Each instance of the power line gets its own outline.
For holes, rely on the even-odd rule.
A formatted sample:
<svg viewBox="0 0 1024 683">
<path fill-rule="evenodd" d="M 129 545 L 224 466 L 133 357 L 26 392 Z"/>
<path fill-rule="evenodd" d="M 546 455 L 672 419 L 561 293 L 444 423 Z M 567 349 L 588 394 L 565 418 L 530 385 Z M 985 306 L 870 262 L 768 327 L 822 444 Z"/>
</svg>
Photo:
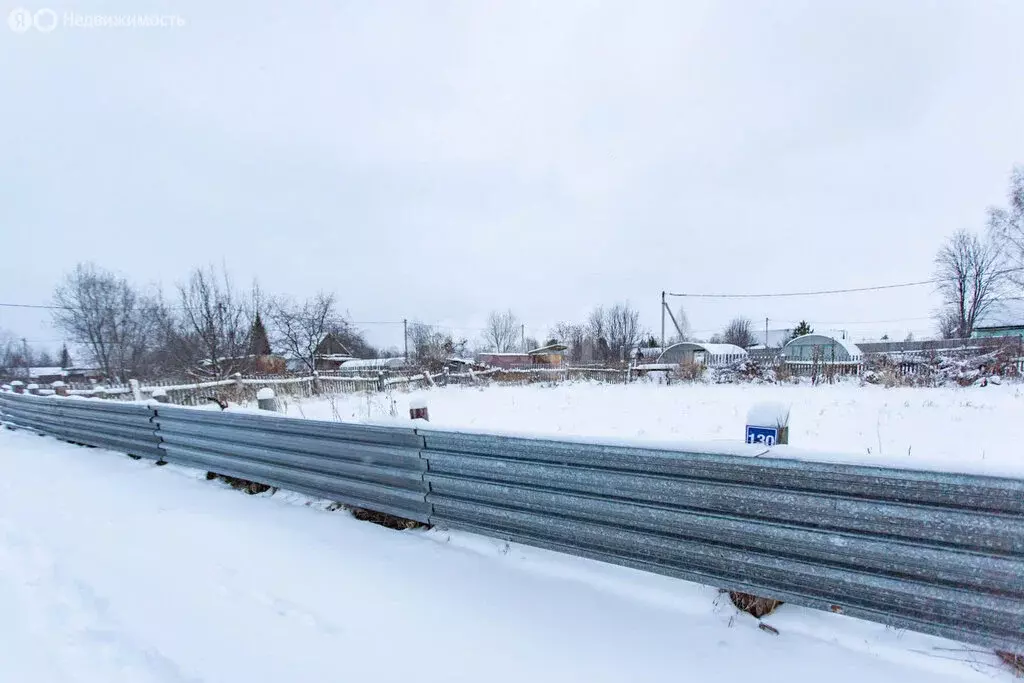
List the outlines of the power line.
<svg viewBox="0 0 1024 683">
<path fill-rule="evenodd" d="M 711 293 L 680 293 L 666 292 L 666 296 L 694 298 L 721 298 L 725 299 L 742 298 L 771 298 L 828 295 L 834 294 L 864 292 L 911 287 L 934 284 L 937 280 L 927 280 L 923 281 L 855 288 L 778 293 L 721 294 Z"/>
<path fill-rule="evenodd" d="M 34 309 L 59 310 L 72 310 L 68 307 L 63 307 L 48 305 L 22 304 L 14 303 L 0 303 L 0 307 Z"/>
<path fill-rule="evenodd" d="M 896 319 L 879 320 L 845 321 L 827 321 L 812 319 L 806 320 L 806 322 L 821 325 L 836 325 L 843 324 L 847 325 L 870 324 L 877 324 L 933 320 L 935 316 L 926 316 L 924 317 L 915 317 Z M 773 318 L 774 322 L 797 324 L 805 321 L 786 320 Z"/>
<path fill-rule="evenodd" d="M 933 278 L 927 280 L 911 282 L 854 288 L 777 293 L 724 294 L 718 293 L 697 293 L 699 294 L 665 292 L 666 296 L 694 298 L 769 298 L 813 296 L 886 290 L 919 286 L 942 283 L 943 279 Z M 995 277 L 1018 272 L 1024 272 L 1024 267 L 1014 267 L 990 273 L 991 277 Z M 1006 297 L 1015 300 L 1018 297 Z"/>
</svg>

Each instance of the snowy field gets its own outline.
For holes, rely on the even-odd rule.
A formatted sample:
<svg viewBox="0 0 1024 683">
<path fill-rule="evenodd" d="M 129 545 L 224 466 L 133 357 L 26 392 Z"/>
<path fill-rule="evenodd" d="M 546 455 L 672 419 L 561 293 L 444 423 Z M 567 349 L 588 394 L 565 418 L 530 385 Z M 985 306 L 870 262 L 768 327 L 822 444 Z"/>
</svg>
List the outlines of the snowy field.
<svg viewBox="0 0 1024 683">
<path fill-rule="evenodd" d="M 293 494 L 246 496 L 191 470 L 136 461 L 112 452 L 76 447 L 23 432 L 0 431 L 0 681 L 15 683 L 135 683 L 333 681 L 560 681 L 785 681 L 789 683 L 887 683 L 1014 680 L 989 653 L 945 640 L 898 631 L 841 616 L 786 606 L 764 620 L 779 632 L 767 632 L 708 587 L 468 535 L 434 530 L 396 532 L 365 523 Z M 560 405 L 564 419 L 549 415 L 544 425 L 614 434 L 613 413 L 587 418 L 587 408 L 608 407 L 608 395 L 644 396 L 644 391 L 590 388 L 570 403 L 565 390 L 440 391 L 432 394 L 432 411 L 464 413 L 477 402 L 475 426 L 526 426 Z M 673 389 L 665 395 L 680 399 L 649 422 L 660 435 L 688 434 L 704 418 L 679 408 L 688 391 Z M 731 431 L 742 422 L 729 410 L 713 425 L 702 425 L 704 437 Z M 626 401 L 620 414 L 635 434 L 642 411 Z M 700 411 L 700 416 L 726 410 L 723 398 L 710 395 Z M 500 405 L 519 407 L 520 418 L 487 418 Z M 984 396 L 1020 407 L 1011 393 Z"/>
<path fill-rule="evenodd" d="M 911 468 L 934 469 L 1024 477 L 1024 460 L 1018 453 L 1024 433 L 1024 384 L 962 388 L 887 388 L 846 383 L 834 385 L 685 385 L 661 386 L 645 383 L 622 385 L 576 383 L 545 386 L 446 387 L 421 392 L 429 407 L 431 427 L 543 434 L 558 437 L 596 437 L 654 442 L 705 441 L 742 442 L 747 409 L 759 401 L 778 401 L 790 408 L 790 448 L 773 450 L 773 454 Z M 354 395 L 286 404 L 287 414 L 298 417 L 350 421 L 381 420 L 392 414 L 408 420 L 409 393 Z"/>
</svg>

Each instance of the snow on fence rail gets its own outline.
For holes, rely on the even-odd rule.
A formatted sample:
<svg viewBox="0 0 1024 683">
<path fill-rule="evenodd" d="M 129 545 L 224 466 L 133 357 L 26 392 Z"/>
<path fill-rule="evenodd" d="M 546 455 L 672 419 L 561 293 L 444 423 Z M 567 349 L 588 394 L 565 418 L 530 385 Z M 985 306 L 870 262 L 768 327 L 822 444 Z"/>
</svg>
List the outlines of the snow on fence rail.
<svg viewBox="0 0 1024 683">
<path fill-rule="evenodd" d="M 771 457 L 762 447 L 714 442 L 667 450 L 595 440 L 560 440 L 292 419 L 274 415 L 196 410 L 154 403 L 144 405 L 13 394 L 0 392 L 0 410 L 6 425 L 311 494 L 358 507 L 614 563 L 1013 652 L 1024 652 L 1024 479 L 884 468 Z"/>
</svg>

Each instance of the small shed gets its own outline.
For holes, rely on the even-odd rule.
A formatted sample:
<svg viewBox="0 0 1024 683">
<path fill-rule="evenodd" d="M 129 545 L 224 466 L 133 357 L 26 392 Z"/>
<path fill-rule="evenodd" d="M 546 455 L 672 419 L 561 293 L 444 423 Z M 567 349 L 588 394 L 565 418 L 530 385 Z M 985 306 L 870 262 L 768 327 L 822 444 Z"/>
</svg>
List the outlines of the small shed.
<svg viewBox="0 0 1024 683">
<path fill-rule="evenodd" d="M 862 353 L 856 344 L 841 338 L 823 334 L 816 334 L 812 333 L 794 338 L 783 347 L 782 355 L 787 362 L 806 362 L 817 361 L 823 363 L 855 363 L 861 360 Z"/>
<path fill-rule="evenodd" d="M 682 342 L 669 346 L 657 359 L 657 364 L 669 364 L 692 363 L 709 367 L 722 366 L 746 359 L 748 355 L 746 351 L 738 345 L 695 342 Z"/>
<path fill-rule="evenodd" d="M 49 384 L 55 381 L 62 380 L 68 375 L 67 371 L 59 367 L 30 367 L 28 377 L 31 381 Z"/>
<path fill-rule="evenodd" d="M 530 358 L 530 363 L 551 366 L 557 366 L 561 364 L 564 352 L 568 349 L 567 345 L 559 343 L 554 343 L 528 351 L 527 354 Z"/>
</svg>

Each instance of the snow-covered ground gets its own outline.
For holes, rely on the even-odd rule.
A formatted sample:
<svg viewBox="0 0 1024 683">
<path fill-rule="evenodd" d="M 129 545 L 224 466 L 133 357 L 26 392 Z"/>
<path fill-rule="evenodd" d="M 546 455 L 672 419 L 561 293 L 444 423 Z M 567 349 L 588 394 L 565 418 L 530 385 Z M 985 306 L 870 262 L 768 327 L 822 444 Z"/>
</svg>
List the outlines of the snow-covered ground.
<svg viewBox="0 0 1024 683">
<path fill-rule="evenodd" d="M 292 494 L 246 496 L 191 470 L 133 460 L 111 452 L 76 447 L 23 432 L 0 431 L 0 681 L 41 683 L 363 681 L 763 681 L 857 683 L 1013 680 L 990 653 L 948 641 L 785 605 L 766 620 L 779 634 L 765 631 L 708 587 L 468 535 L 437 530 L 396 532 L 359 521 Z M 509 396 L 545 396 L 541 391 L 508 392 Z M 434 395 L 469 397 L 474 393 L 447 391 Z"/>
<path fill-rule="evenodd" d="M 834 385 L 680 385 L 571 383 L 547 386 L 446 387 L 424 392 L 432 427 L 509 431 L 568 437 L 582 436 L 671 442 L 721 440 L 741 443 L 748 409 L 760 401 L 777 401 L 791 408 L 789 442 L 793 449 L 777 449 L 775 454 L 890 466 L 957 471 L 1024 477 L 1024 460 L 1018 453 L 1024 430 L 1024 384 L 962 388 L 887 388 L 846 383 Z M 288 415 L 319 419 L 353 421 L 379 420 L 392 414 L 407 419 L 410 394 L 368 394 L 286 403 Z M 809 448 L 818 453 L 798 453 Z"/>
</svg>

